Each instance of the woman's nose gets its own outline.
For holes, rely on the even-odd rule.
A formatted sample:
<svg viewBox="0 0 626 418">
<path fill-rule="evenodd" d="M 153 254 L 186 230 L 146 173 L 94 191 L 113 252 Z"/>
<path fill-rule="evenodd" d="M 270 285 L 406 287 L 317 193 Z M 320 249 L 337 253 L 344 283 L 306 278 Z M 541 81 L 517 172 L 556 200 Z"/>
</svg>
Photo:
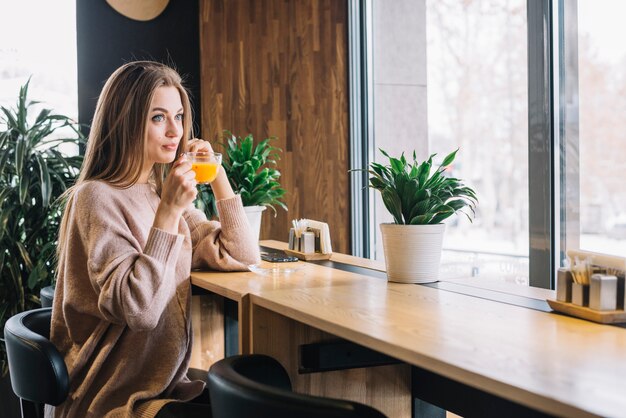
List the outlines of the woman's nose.
<svg viewBox="0 0 626 418">
<path fill-rule="evenodd" d="M 168 118 L 167 128 L 166 131 L 166 135 L 169 137 L 176 137 L 180 136 L 182 132 L 182 128 L 181 123 L 173 118 Z"/>
</svg>

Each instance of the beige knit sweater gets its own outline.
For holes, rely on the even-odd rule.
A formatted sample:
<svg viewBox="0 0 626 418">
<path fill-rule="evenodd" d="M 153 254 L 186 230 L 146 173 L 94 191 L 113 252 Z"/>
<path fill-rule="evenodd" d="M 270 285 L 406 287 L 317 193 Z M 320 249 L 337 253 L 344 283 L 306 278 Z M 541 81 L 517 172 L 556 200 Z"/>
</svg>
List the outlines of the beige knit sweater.
<svg viewBox="0 0 626 418">
<path fill-rule="evenodd" d="M 258 245 L 253 240 L 239 196 L 216 203 L 221 222 L 208 221 L 202 212 L 190 207 L 181 218 L 177 236 L 152 227 L 159 198 L 151 185 L 139 184 L 121 190 L 98 180 L 80 185 L 70 206 L 68 233 L 64 258 L 59 261 L 59 271 L 53 307 L 51 339 L 64 356 L 70 377 L 70 393 L 68 399 L 55 409 L 47 408 L 45 415 L 59 417 L 152 417 L 169 400 L 190 400 L 201 393 L 205 383 L 186 379 L 192 344 L 190 317 L 191 292 L 190 273 L 192 268 L 223 270 L 245 270 L 247 265 L 259 261 Z"/>
</svg>

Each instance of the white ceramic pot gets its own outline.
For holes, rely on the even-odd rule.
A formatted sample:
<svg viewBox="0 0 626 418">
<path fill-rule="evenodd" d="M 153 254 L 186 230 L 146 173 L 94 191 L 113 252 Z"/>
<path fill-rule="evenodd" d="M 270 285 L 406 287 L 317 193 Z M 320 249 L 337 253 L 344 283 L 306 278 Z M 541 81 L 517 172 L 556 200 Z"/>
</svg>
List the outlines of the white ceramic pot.
<svg viewBox="0 0 626 418">
<path fill-rule="evenodd" d="M 266 206 L 244 206 L 244 211 L 245 211 L 254 237 L 256 242 L 258 242 L 260 233 L 261 221 L 263 211 L 266 210 Z"/>
<path fill-rule="evenodd" d="M 438 281 L 439 268 L 441 257 L 443 238 L 446 224 L 420 225 L 410 225 L 380 224 L 387 271 L 387 276 L 389 281 L 405 283 L 428 283 Z"/>
</svg>

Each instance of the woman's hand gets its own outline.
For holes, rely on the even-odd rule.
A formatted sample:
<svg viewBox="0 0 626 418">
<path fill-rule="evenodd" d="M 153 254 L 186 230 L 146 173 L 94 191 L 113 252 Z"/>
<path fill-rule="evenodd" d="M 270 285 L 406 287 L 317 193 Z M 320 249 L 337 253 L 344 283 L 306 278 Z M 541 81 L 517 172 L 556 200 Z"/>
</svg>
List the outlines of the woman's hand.
<svg viewBox="0 0 626 418">
<path fill-rule="evenodd" d="M 174 234 L 178 233 L 178 226 L 180 217 L 184 211 L 191 205 L 196 197 L 197 193 L 195 174 L 191 169 L 191 164 L 183 155 L 174 162 L 170 171 L 163 184 L 161 195 L 161 200 L 156 212 L 153 226 Z"/>
<path fill-rule="evenodd" d="M 214 152 L 209 142 L 198 138 L 193 138 L 188 141 L 188 148 L 187 152 Z"/>
</svg>

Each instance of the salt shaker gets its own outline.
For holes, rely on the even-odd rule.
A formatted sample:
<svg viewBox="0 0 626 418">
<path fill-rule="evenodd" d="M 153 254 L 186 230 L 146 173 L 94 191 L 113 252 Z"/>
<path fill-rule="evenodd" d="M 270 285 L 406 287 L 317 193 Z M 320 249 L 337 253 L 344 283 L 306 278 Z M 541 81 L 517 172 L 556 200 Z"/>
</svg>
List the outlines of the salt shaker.
<svg viewBox="0 0 626 418">
<path fill-rule="evenodd" d="M 616 309 L 617 301 L 617 277 L 613 275 L 595 274 L 591 275 L 589 302 L 589 308 L 600 311 L 608 311 Z"/>
<path fill-rule="evenodd" d="M 306 253 L 314 253 L 315 251 L 315 235 L 313 232 L 307 231 L 302 234 L 301 244 L 302 244 L 301 252 Z"/>
</svg>

